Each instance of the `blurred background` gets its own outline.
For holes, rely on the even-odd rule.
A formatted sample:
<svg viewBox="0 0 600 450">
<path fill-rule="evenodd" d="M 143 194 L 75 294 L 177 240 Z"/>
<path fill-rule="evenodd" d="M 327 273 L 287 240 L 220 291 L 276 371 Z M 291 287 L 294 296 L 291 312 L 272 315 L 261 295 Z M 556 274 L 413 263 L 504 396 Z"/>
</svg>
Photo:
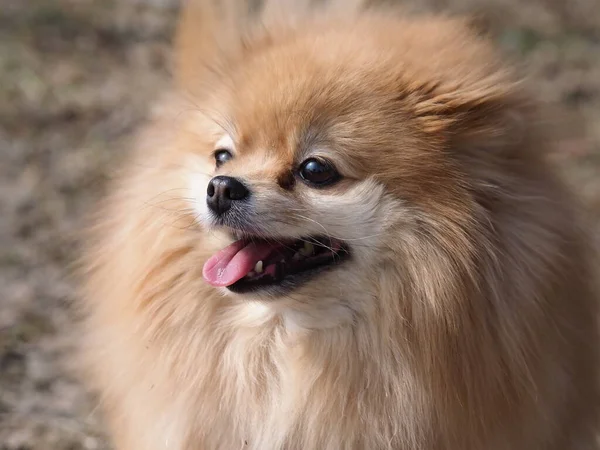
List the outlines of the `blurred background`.
<svg viewBox="0 0 600 450">
<path fill-rule="evenodd" d="M 173 0 L 0 0 L 0 450 L 53 450 L 108 449 L 93 403 L 61 363 L 72 351 L 75 338 L 68 335 L 73 319 L 66 307 L 76 294 L 67 270 L 78 252 L 74 237 L 84 212 L 91 209 L 126 151 L 128 140 L 146 117 L 153 100 L 169 80 L 170 46 L 179 1 Z M 597 237 L 600 233 L 600 0 L 405 0 L 407 4 L 422 10 L 439 10 L 474 14 L 481 25 L 528 78 L 534 91 L 550 110 L 560 111 L 552 155 L 574 189 L 582 195 L 593 217 Z"/>
</svg>

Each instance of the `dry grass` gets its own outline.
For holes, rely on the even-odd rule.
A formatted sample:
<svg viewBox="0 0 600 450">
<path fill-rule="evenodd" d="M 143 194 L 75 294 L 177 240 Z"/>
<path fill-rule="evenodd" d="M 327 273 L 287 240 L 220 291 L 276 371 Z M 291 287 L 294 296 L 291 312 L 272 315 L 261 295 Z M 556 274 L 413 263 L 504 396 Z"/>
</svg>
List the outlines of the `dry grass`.
<svg viewBox="0 0 600 450">
<path fill-rule="evenodd" d="M 71 321 L 65 304 L 74 296 L 73 283 L 64 275 L 76 252 L 73 237 L 83 212 L 92 205 L 124 151 L 127 138 L 145 116 L 148 107 L 162 83 L 168 79 L 169 45 L 175 15 L 174 0 L 26 0 L 0 0 L 0 450 L 107 449 L 101 430 L 85 392 L 61 368 L 60 361 L 70 354 L 72 339 L 67 334 Z M 600 220 L 600 13 L 599 0 L 437 0 L 411 1 L 421 9 L 445 9 L 474 12 L 503 49 L 520 64 L 549 108 L 561 108 L 560 137 L 552 153 L 569 179 L 586 200 L 598 226 Z"/>
</svg>

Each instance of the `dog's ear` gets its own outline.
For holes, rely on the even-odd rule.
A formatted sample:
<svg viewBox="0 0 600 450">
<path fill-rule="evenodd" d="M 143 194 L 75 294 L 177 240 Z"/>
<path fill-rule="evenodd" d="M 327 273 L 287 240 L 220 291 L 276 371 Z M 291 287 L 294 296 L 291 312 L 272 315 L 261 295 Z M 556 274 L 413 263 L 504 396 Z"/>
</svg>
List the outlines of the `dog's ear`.
<svg viewBox="0 0 600 450">
<path fill-rule="evenodd" d="M 413 112 L 421 125 L 421 129 L 436 139 L 442 139 L 448 147 L 463 149 L 474 148 L 496 150 L 514 148 L 525 136 L 525 127 L 529 125 L 533 105 L 528 102 L 518 83 L 510 82 L 509 77 L 493 76 L 476 83 L 451 86 L 438 85 L 413 92 Z"/>
<path fill-rule="evenodd" d="M 342 14 L 355 14 L 364 7 L 364 0 L 183 0 L 180 18 L 175 37 L 175 79 L 179 88 L 194 95 L 202 92 L 203 87 L 210 86 L 210 79 L 228 69 L 246 52 L 257 47 L 268 45 L 270 31 L 286 27 L 292 29 L 297 26 L 301 26 L 303 20 L 310 17 L 329 13 Z"/>
<path fill-rule="evenodd" d="M 178 25 L 175 36 L 175 80 L 179 87 L 189 92 L 196 93 L 202 85 L 206 83 L 206 79 L 219 71 L 231 60 L 238 56 L 242 48 L 242 41 L 250 13 L 255 6 L 256 1 L 246 0 L 184 0 Z"/>
<path fill-rule="evenodd" d="M 282 22 L 293 25 L 295 20 L 300 20 L 307 17 L 331 14 L 333 14 L 337 17 L 355 15 L 368 7 L 370 2 L 367 0 L 263 0 L 259 2 L 262 4 L 261 13 L 262 20 L 266 23 L 273 22 L 277 23 Z"/>
</svg>

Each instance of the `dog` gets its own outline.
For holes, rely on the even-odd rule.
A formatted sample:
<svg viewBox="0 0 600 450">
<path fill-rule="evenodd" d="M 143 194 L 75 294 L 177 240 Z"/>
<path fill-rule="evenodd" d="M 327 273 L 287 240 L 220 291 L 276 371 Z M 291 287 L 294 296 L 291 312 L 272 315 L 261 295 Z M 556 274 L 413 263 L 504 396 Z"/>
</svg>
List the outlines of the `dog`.
<svg viewBox="0 0 600 450">
<path fill-rule="evenodd" d="M 94 214 L 83 249 L 80 354 L 86 382 L 97 393 L 117 450 L 590 450 L 595 448 L 598 415 L 597 294 L 593 251 L 580 208 L 547 160 L 542 110 L 491 45 L 463 19 L 443 16 L 413 16 L 388 8 L 366 8 L 358 2 L 272 2 L 257 6 L 238 1 L 192 0 L 185 4 L 175 42 L 174 86 L 166 89 L 157 114 L 140 132 L 130 158 Z"/>
</svg>

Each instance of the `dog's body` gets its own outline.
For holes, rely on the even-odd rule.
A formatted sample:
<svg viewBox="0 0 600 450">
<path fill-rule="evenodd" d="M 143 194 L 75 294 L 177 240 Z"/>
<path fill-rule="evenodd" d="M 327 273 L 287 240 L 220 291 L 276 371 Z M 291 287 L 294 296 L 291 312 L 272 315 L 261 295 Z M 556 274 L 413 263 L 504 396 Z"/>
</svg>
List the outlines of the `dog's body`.
<svg viewBox="0 0 600 450">
<path fill-rule="evenodd" d="M 193 101 L 184 106 L 172 97 L 165 101 L 168 110 L 142 134 L 136 155 L 102 208 L 86 254 L 84 353 L 91 385 L 97 388 L 118 450 L 281 450 L 395 449 L 408 450 L 593 450 L 597 416 L 596 305 L 589 246 L 570 199 L 545 163 L 530 103 L 502 70 L 492 51 L 457 21 L 440 18 L 401 18 L 372 13 L 326 12 L 316 18 L 295 14 L 295 23 L 270 22 L 238 35 L 235 9 L 216 14 L 205 1 L 189 6 L 179 37 L 179 84 Z M 332 267 L 298 279 L 291 276 L 266 289 L 240 293 L 211 272 L 212 264 L 222 265 L 218 275 L 235 270 L 218 251 L 239 237 L 293 239 L 320 234 L 339 241 Z M 205 198 L 217 174 L 238 177 L 249 190 L 250 200 L 223 219 Z M 316 189 L 302 160 L 310 156 L 327 159 L 332 176 Z"/>
</svg>

